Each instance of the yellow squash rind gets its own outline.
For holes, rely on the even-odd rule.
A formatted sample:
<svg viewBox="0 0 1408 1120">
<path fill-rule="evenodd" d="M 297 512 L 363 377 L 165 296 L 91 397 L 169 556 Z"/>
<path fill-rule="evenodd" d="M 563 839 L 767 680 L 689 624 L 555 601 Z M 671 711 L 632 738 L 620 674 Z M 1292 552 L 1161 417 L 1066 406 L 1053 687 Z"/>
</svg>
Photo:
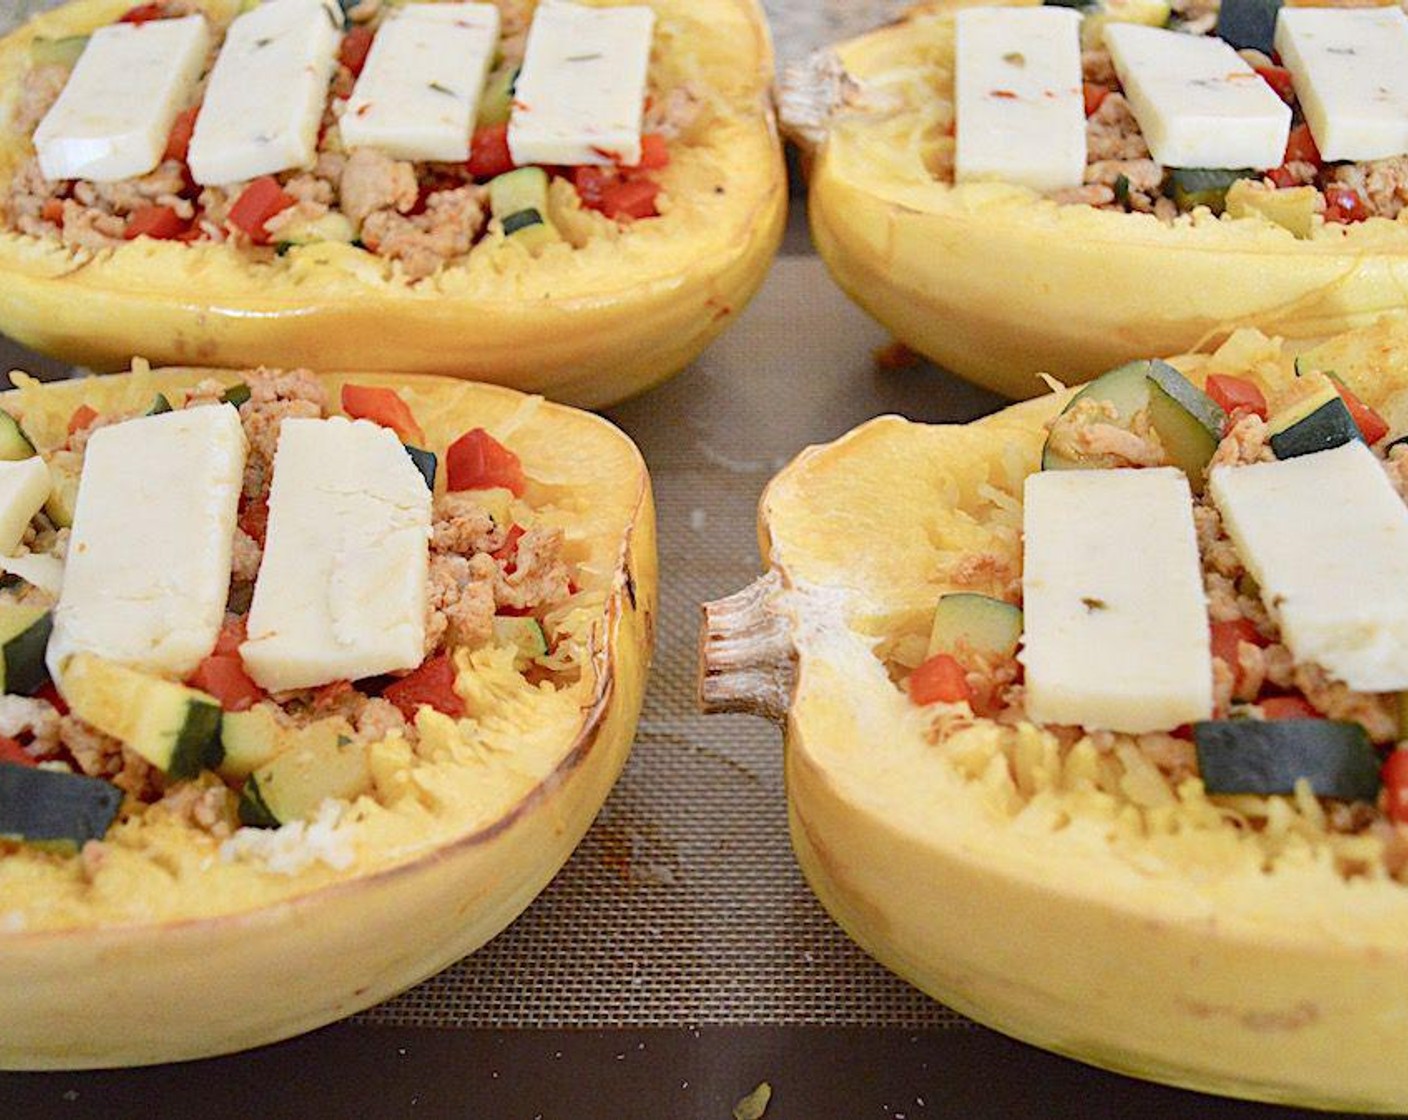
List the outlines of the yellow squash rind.
<svg viewBox="0 0 1408 1120">
<path fill-rule="evenodd" d="M 0 330 L 30 347 L 94 369 L 124 368 L 133 353 L 163 363 L 239 368 L 260 365 L 441 374 L 508 385 L 586 407 L 602 407 L 641 391 L 679 371 L 736 317 L 760 284 L 782 236 L 787 187 L 768 94 L 772 71 L 771 43 L 757 0 L 653 0 L 660 17 L 658 53 L 678 79 L 709 91 L 703 124 L 660 177 L 666 191 L 661 216 L 618 231 L 614 222 L 583 216 L 596 232 L 586 247 L 550 246 L 536 257 L 492 232 L 467 258 L 416 284 L 408 284 L 387 262 L 350 245 L 325 242 L 296 249 L 270 264 L 249 262 L 225 247 L 139 240 L 113 250 L 70 252 L 56 242 L 0 232 Z M 32 147 L 10 124 L 32 39 L 83 32 L 113 20 L 131 5 L 124 0 L 72 0 L 0 41 L 0 193 Z M 238 7 L 230 0 L 203 0 L 216 13 Z"/>
<path fill-rule="evenodd" d="M 925 739 L 930 719 L 891 681 L 875 643 L 904 629 L 922 635 L 939 593 L 960 588 L 940 554 L 959 555 L 991 543 L 1003 493 L 1021 498 L 1020 479 L 1038 467 L 1045 425 L 1070 396 L 1066 391 L 1029 401 L 967 426 L 929 426 L 884 416 L 802 454 L 769 485 L 760 505 L 760 544 L 770 568 L 767 609 L 790 636 L 797 670 L 786 726 L 785 768 L 792 842 L 809 885 L 846 932 L 877 959 L 937 999 L 1016 1038 L 1113 1070 L 1210 1092 L 1319 1107 L 1384 1112 L 1408 1110 L 1408 1071 L 1398 1059 L 1408 998 L 1408 888 L 1384 877 L 1345 880 L 1322 856 L 1290 854 L 1270 873 L 1197 789 L 1189 802 L 1201 816 L 1198 832 L 1160 831 L 1120 802 L 1082 792 L 1079 780 L 1023 798 L 1012 791 L 1041 772 L 1061 772 L 1035 730 L 1021 741 L 1028 755 L 1019 774 L 991 759 L 975 775 L 983 750 L 940 750 Z M 1377 408 L 1408 395 L 1408 324 L 1387 321 L 1326 345 L 1318 354 Z M 1294 378 L 1290 353 L 1258 333 L 1243 330 L 1212 354 L 1172 359 L 1197 382 L 1210 373 L 1254 374 L 1270 389 Z M 741 677 L 769 707 L 773 694 Z"/>
<path fill-rule="evenodd" d="M 1202 209 L 1166 225 L 1151 216 L 1058 205 L 1025 189 L 1001 183 L 972 183 L 956 187 L 936 179 L 927 163 L 953 118 L 940 76 L 951 66 L 953 0 L 941 0 L 914 8 L 901 21 L 835 47 L 829 65 L 819 60 L 798 75 L 783 99 L 784 127 L 813 151 L 808 209 L 815 244 L 840 287 L 906 344 L 959 375 L 1012 398 L 1042 394 L 1039 370 L 1076 383 L 1132 358 L 1213 347 L 1240 327 L 1254 327 L 1301 343 L 1371 324 L 1381 314 L 1401 309 L 1408 286 L 1408 225 L 1380 218 L 1345 227 L 1318 222 L 1304 240 L 1259 214 L 1223 220 Z M 828 85 L 823 107 L 804 92 Z"/>
<path fill-rule="evenodd" d="M 500 709 L 493 695 L 470 694 L 478 720 L 462 737 L 447 717 L 422 727 L 422 749 L 441 756 L 421 780 L 424 804 L 393 811 L 360 800 L 348 812 L 365 821 L 350 868 L 315 864 L 290 876 L 228 865 L 210 839 L 176 823 L 154 825 L 134 847 L 110 843 L 113 867 L 100 869 L 86 889 L 74 860 L 68 880 L 36 862 L 22 865 L 64 910 L 46 923 L 42 899 L 25 909 L 29 927 L 13 913 L 24 885 L 7 879 L 0 905 L 0 1069 L 109 1067 L 164 1062 L 230 1052 L 301 1033 L 384 1000 L 479 947 L 511 922 L 554 876 L 586 831 L 625 763 L 639 714 L 652 642 L 657 583 L 654 516 L 649 479 L 634 444 L 603 419 L 497 387 L 441 378 L 352 377 L 328 375 L 332 400 L 345 380 L 398 387 L 437 449 L 472 425 L 500 433 L 521 456 L 530 481 L 527 497 L 569 512 L 567 546 L 583 586 L 603 593 L 583 680 L 551 708 L 533 709 L 518 691 Z M 105 409 L 144 407 L 156 390 L 186 387 L 211 371 L 185 369 L 28 387 L 0 398 L 0 406 L 20 413 L 41 449 L 62 439 L 64 419 L 80 401 Z M 544 731 L 515 723 L 525 711 L 562 711 L 568 716 Z"/>
</svg>

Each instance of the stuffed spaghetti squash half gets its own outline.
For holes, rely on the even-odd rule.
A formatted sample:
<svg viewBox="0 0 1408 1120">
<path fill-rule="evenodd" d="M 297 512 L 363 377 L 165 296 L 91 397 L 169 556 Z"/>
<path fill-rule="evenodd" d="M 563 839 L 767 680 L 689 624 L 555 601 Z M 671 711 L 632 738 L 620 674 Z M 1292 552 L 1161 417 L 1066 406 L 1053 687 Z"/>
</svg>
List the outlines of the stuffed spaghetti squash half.
<svg viewBox="0 0 1408 1120">
<path fill-rule="evenodd" d="M 758 526 L 768 574 L 745 593 L 705 606 L 703 701 L 712 710 L 751 710 L 783 721 L 791 842 L 812 889 L 846 932 L 877 959 L 937 999 L 1012 1036 L 1112 1070 L 1216 1093 L 1330 1108 L 1398 1112 L 1408 1106 L 1408 1079 L 1397 1061 L 1408 952 L 1408 761 L 1398 685 L 1364 682 L 1335 658 L 1365 649 L 1397 626 L 1404 595 L 1343 578 L 1347 560 L 1313 527 L 1334 516 L 1346 541 L 1376 522 L 1348 486 L 1331 481 L 1332 501 L 1305 497 L 1349 460 L 1402 539 L 1408 444 L 1408 330 L 1399 323 L 1346 334 L 1295 360 L 1274 339 L 1242 330 L 1211 354 L 1121 366 L 1076 394 L 1066 389 L 963 426 L 928 426 L 884 416 L 800 455 L 766 489 Z M 1315 645 L 1304 611 L 1324 591 L 1334 614 L 1358 597 L 1371 605 L 1338 653 Z M 1296 471 L 1298 515 L 1271 521 L 1270 551 L 1299 531 L 1311 543 L 1268 565 L 1254 525 L 1280 501 L 1261 486 Z M 1122 496 L 1127 485 L 1172 487 L 1177 549 L 1165 547 L 1155 502 Z M 1091 485 L 1075 516 L 1039 517 L 1040 496 Z M 1037 657 L 1063 629 L 1083 637 L 1057 659 Z M 1193 671 L 1182 700 L 1168 688 L 1184 652 Z M 1383 663 L 1400 679 L 1406 667 L 1400 631 Z M 1075 595 L 1070 612 L 1050 621 L 1055 590 Z M 1053 539 L 1080 560 L 1063 568 L 1048 561 Z M 1227 504 L 1240 484 L 1256 495 L 1249 507 Z M 1103 643 L 1120 650 L 1096 672 Z M 1192 609 L 1177 605 L 1185 575 Z"/>
<path fill-rule="evenodd" d="M 1400 306 L 1408 269 L 1408 237 L 1402 220 L 1408 165 L 1402 157 L 1355 163 L 1323 160 L 1303 118 L 1289 72 L 1275 60 L 1269 34 L 1278 4 L 1239 3 L 1263 12 L 1261 36 L 1242 36 L 1218 25 L 1218 5 L 1186 0 L 1094 0 L 1080 9 L 1086 152 L 1083 182 L 1061 190 L 1032 190 L 991 173 L 956 181 L 955 16 L 973 4 L 942 0 L 913 7 L 903 19 L 817 54 L 785 75 L 780 101 L 784 131 L 810 154 L 809 214 L 814 242 L 839 286 L 906 344 L 959 375 L 1015 399 L 1041 394 L 1038 370 L 1075 382 L 1128 359 L 1214 347 L 1239 327 L 1255 327 L 1300 344 L 1368 324 Z M 1281 166 L 1265 171 L 1167 167 L 1156 162 L 1101 36 L 1112 20 L 1150 23 L 1202 38 L 1221 33 L 1239 50 L 1251 82 L 1259 75 L 1292 106 L 1293 122 Z"/>
<path fill-rule="evenodd" d="M 4 693 L 0 698 L 0 948 L 1 1068 L 71 1068 L 155 1063 L 223 1053 L 290 1036 L 374 1004 L 474 950 L 514 920 L 559 869 L 589 826 L 625 762 L 639 711 L 651 646 L 656 581 L 653 507 L 646 469 L 631 441 L 602 419 L 502 388 L 446 378 L 141 368 L 124 375 L 44 385 L 28 379 L 0 398 Z"/>
<path fill-rule="evenodd" d="M 258 364 L 445 374 L 507 385 L 587 407 L 610 404 L 676 373 L 733 319 L 758 286 L 781 237 L 787 189 L 768 95 L 773 61 L 765 21 L 753 0 L 661 1 L 628 10 L 649 13 L 650 32 L 640 45 L 645 91 L 634 104 L 641 150 L 630 155 L 608 148 L 514 161 L 510 116 L 525 106 L 514 94 L 539 5 L 531 0 L 460 6 L 498 30 L 471 100 L 458 154 L 409 155 L 440 108 L 463 95 L 432 69 L 416 91 L 393 85 L 408 69 L 434 65 L 434 35 L 397 56 L 389 44 L 374 87 L 359 93 L 361 79 L 378 65 L 378 40 L 409 13 L 435 27 L 428 5 L 277 0 L 288 11 L 299 44 L 335 31 L 306 69 L 320 68 L 316 88 L 285 94 L 314 104 L 303 151 L 269 164 L 222 162 L 231 152 L 218 150 L 205 174 L 197 157 L 223 139 L 213 120 L 205 143 L 201 115 L 224 60 L 232 72 L 225 88 L 245 85 L 255 62 L 221 58 L 237 20 L 266 20 L 273 30 L 254 39 L 250 49 L 278 40 L 279 19 L 238 0 L 179 0 L 134 6 L 121 0 L 72 0 L 29 21 L 0 41 L 0 330 L 35 349 L 97 369 L 123 368 L 132 353 L 169 363 L 241 368 Z M 86 172 L 87 163 L 38 159 L 50 112 L 101 31 L 198 22 L 191 75 L 158 123 L 162 139 L 140 173 Z M 347 138 L 345 122 L 393 100 L 391 90 L 419 109 L 396 109 L 394 135 Z M 577 20 L 623 5 L 556 1 L 548 6 Z M 547 75 L 559 84 L 552 103 L 591 106 L 593 93 Z M 101 87 L 116 105 L 124 92 L 120 74 Z M 605 56 L 585 48 L 568 60 L 581 67 Z M 449 59 L 446 74 L 473 73 L 473 64 Z M 284 133 L 262 123 L 256 146 Z M 261 107 L 227 109 L 236 122 Z M 89 143 L 77 127 L 70 151 Z"/>
</svg>

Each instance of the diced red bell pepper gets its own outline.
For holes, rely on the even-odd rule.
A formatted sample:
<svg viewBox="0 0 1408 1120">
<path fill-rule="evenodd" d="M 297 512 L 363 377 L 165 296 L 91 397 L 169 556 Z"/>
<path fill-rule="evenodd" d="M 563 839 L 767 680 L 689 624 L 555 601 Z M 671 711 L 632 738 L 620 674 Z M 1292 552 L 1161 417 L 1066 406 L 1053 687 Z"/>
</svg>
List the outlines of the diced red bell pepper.
<svg viewBox="0 0 1408 1120">
<path fill-rule="evenodd" d="M 213 651 L 214 655 L 238 655 L 239 648 L 247 638 L 247 616 L 237 616 L 232 618 L 227 618 L 220 631 Z"/>
<path fill-rule="evenodd" d="M 8 762 L 31 767 L 37 767 L 37 761 L 24 751 L 22 744 L 18 741 L 10 737 L 0 736 L 0 762 Z"/>
<path fill-rule="evenodd" d="M 608 185 L 616 180 L 617 176 L 614 169 L 596 165 L 581 165 L 574 168 L 572 174 L 574 186 L 584 206 L 593 209 L 599 209 L 603 193 Z"/>
<path fill-rule="evenodd" d="M 44 700 L 52 705 L 61 716 L 69 714 L 69 708 L 52 681 L 46 681 L 34 694 L 34 698 Z"/>
<path fill-rule="evenodd" d="M 67 430 L 69 436 L 87 428 L 99 417 L 98 412 L 87 404 L 82 404 L 73 411 L 68 423 Z"/>
<path fill-rule="evenodd" d="M 187 681 L 190 686 L 208 693 L 218 700 L 225 711 L 245 711 L 264 697 L 265 693 L 248 675 L 238 654 L 214 653 L 202 661 Z"/>
<path fill-rule="evenodd" d="M 920 706 L 938 702 L 956 703 L 964 701 L 971 702 L 972 697 L 967 681 L 966 669 L 952 656 L 941 652 L 928 659 L 917 667 L 909 678 L 908 689 L 911 699 Z"/>
<path fill-rule="evenodd" d="M 1296 97 L 1291 72 L 1284 67 L 1272 65 L 1254 67 L 1255 71 L 1277 94 L 1284 101 L 1288 104 L 1293 104 Z"/>
<path fill-rule="evenodd" d="M 1095 114 L 1112 91 L 1107 86 L 1091 82 L 1083 82 L 1084 113 L 1087 118 Z"/>
<path fill-rule="evenodd" d="M 185 164 L 188 158 L 189 148 L 200 106 L 196 105 L 188 108 L 179 113 L 173 122 L 163 155 L 164 160 L 177 160 Z"/>
<path fill-rule="evenodd" d="M 176 240 L 187 243 L 198 241 L 205 238 L 206 234 L 201 225 L 202 211 L 197 211 L 195 217 L 183 232 L 177 236 Z"/>
<path fill-rule="evenodd" d="M 604 215 L 615 220 L 629 219 L 633 220 L 657 216 L 656 199 L 661 189 L 659 184 L 647 178 L 631 178 L 608 185 L 603 191 L 599 208 Z"/>
<path fill-rule="evenodd" d="M 409 407 L 396 391 L 389 388 L 351 385 L 343 385 L 341 392 L 341 405 L 345 414 L 355 419 L 366 419 L 393 430 L 403 442 L 418 447 L 425 447 L 425 436 Z"/>
<path fill-rule="evenodd" d="M 171 206 L 151 205 L 136 211 L 130 216 L 124 234 L 125 240 L 134 240 L 139 237 L 145 236 L 153 239 L 168 240 L 176 238 L 188 228 Z"/>
<path fill-rule="evenodd" d="M 339 51 L 339 60 L 355 77 L 361 75 L 376 33 L 367 25 L 354 25 L 343 37 Z"/>
<path fill-rule="evenodd" d="M 1371 446 L 1383 438 L 1389 432 L 1389 425 L 1379 414 L 1367 405 L 1342 382 L 1336 381 L 1335 385 L 1341 398 L 1349 411 L 1365 442 Z"/>
<path fill-rule="evenodd" d="M 1408 749 L 1400 749 L 1390 752 L 1382 765 L 1380 777 L 1384 787 L 1385 811 L 1390 820 L 1399 824 L 1408 824 Z"/>
<path fill-rule="evenodd" d="M 1207 377 L 1205 387 L 1208 394 L 1230 417 L 1236 413 L 1257 415 L 1264 420 L 1268 417 L 1268 404 L 1260 387 L 1250 380 L 1229 375 L 1213 374 Z"/>
<path fill-rule="evenodd" d="M 522 495 L 526 486 L 526 478 L 519 457 L 483 429 L 476 428 L 464 434 L 448 447 L 446 453 L 446 473 L 447 489 L 452 491 L 501 487 L 509 490 L 517 497 Z"/>
<path fill-rule="evenodd" d="M 667 140 L 662 134 L 654 133 L 642 134 L 640 159 L 634 166 L 634 170 L 645 171 L 659 170 L 669 165 L 670 157 Z"/>
<path fill-rule="evenodd" d="M 525 530 L 521 525 L 515 524 L 509 528 L 504 544 L 490 555 L 496 560 L 504 564 L 506 573 L 511 575 L 516 569 L 516 558 L 519 540 L 524 536 Z"/>
<path fill-rule="evenodd" d="M 1244 618 L 1231 621 L 1213 621 L 1210 626 L 1212 655 L 1227 664 L 1234 674 L 1234 695 L 1239 695 L 1244 682 L 1238 654 L 1239 646 L 1243 641 L 1262 648 L 1269 644 L 1250 620 Z"/>
<path fill-rule="evenodd" d="M 296 200 L 282 189 L 277 180 L 272 176 L 263 176 L 250 181 L 228 212 L 228 222 L 246 234 L 257 244 L 267 243 L 270 236 L 265 227 L 266 223 L 277 214 L 294 205 Z"/>
<path fill-rule="evenodd" d="M 459 717 L 465 713 L 464 700 L 454 691 L 455 669 L 450 654 L 441 654 L 428 659 L 416 670 L 387 686 L 383 691 L 383 698 L 393 704 L 409 720 L 413 721 L 420 706 L 427 705 L 448 716 Z"/>
<path fill-rule="evenodd" d="M 1301 123 L 1290 130 L 1283 160 L 1285 164 L 1293 161 L 1310 163 L 1319 166 L 1324 163 L 1308 124 Z"/>
<path fill-rule="evenodd" d="M 124 23 L 138 24 L 166 18 L 166 14 L 162 3 L 147 3 L 131 8 L 118 18 L 117 22 Z"/>
<path fill-rule="evenodd" d="M 1267 720 L 1324 719 L 1323 715 L 1319 712 L 1302 696 L 1265 697 L 1257 702 Z"/>
<path fill-rule="evenodd" d="M 268 516 L 268 496 L 256 500 L 247 502 L 239 512 L 237 520 L 238 527 L 262 547 L 266 539 Z"/>
<path fill-rule="evenodd" d="M 516 165 L 509 150 L 507 135 L 508 124 L 502 123 L 476 129 L 472 137 L 467 169 L 477 179 L 490 179 L 514 169 Z"/>
<path fill-rule="evenodd" d="M 1331 184 L 1325 188 L 1326 207 L 1324 213 L 1325 221 L 1349 224 L 1366 220 L 1370 215 L 1367 204 L 1357 191 L 1352 188 L 1339 184 Z"/>
</svg>

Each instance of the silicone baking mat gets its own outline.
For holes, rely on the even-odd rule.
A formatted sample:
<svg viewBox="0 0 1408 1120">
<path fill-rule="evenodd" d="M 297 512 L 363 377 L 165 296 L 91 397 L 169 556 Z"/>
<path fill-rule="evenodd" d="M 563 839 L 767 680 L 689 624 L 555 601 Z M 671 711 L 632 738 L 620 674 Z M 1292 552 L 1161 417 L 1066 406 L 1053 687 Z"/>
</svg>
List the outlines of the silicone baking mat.
<svg viewBox="0 0 1408 1120">
<path fill-rule="evenodd" d="M 631 762 L 598 820 L 563 873 L 513 926 L 482 951 L 361 1019 L 401 1025 L 619 1026 L 833 1024 L 920 1027 L 964 1022 L 872 962 L 836 928 L 810 894 L 792 858 L 787 833 L 780 733 L 751 716 L 699 716 L 695 701 L 699 602 L 738 590 L 760 573 L 754 520 L 757 499 L 768 478 L 802 446 L 832 437 L 877 412 L 898 411 L 919 418 L 967 419 L 996 402 L 923 366 L 886 372 L 874 362 L 887 337 L 839 294 L 814 256 L 780 258 L 757 301 L 696 366 L 660 390 L 608 413 L 643 447 L 657 491 L 663 598 L 655 663 Z"/>
</svg>

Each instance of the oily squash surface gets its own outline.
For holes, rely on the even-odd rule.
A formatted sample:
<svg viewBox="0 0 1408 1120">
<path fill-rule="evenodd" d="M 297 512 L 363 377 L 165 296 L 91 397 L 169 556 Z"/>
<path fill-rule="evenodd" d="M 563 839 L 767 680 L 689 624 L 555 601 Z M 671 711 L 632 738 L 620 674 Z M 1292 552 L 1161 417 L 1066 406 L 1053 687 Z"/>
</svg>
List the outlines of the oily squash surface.
<svg viewBox="0 0 1408 1120">
<path fill-rule="evenodd" d="M 1400 308 L 1408 283 L 1408 224 L 1379 218 L 1348 226 L 1318 224 L 1305 241 L 1260 216 L 1229 220 L 1200 209 L 1165 225 L 1150 215 L 1059 205 L 1021 187 L 995 182 L 954 185 L 934 178 L 941 148 L 952 144 L 953 14 L 963 3 L 941 0 L 913 8 L 903 20 L 834 47 L 833 56 L 789 77 L 782 107 L 785 128 L 813 152 L 808 209 L 815 243 L 840 287 L 905 343 L 966 379 L 1016 399 L 1043 393 L 1038 370 L 1075 383 L 1133 358 L 1210 348 L 1240 327 L 1254 327 L 1300 343 L 1370 324 L 1381 314 Z"/>
<path fill-rule="evenodd" d="M 1408 889 L 1385 873 L 1377 850 L 1364 849 L 1365 872 L 1342 875 L 1308 808 L 1278 803 L 1257 839 L 1195 789 L 1150 787 L 1147 773 L 1057 746 L 1054 737 L 1032 725 L 1000 735 L 989 721 L 955 720 L 936 729 L 933 710 L 915 706 L 885 671 L 886 644 L 925 638 L 937 596 L 958 588 L 955 565 L 980 552 L 1020 556 L 1021 479 L 1038 467 L 1044 424 L 1070 395 L 1057 392 L 965 426 L 928 426 L 885 416 L 801 455 L 772 482 L 760 505 L 760 543 L 780 585 L 769 606 L 789 629 L 799 664 L 786 730 L 786 772 L 793 847 L 812 887 L 845 931 L 882 962 L 936 998 L 1008 1034 L 1107 1068 L 1207 1091 L 1321 1107 L 1394 1112 L 1408 1108 L 1408 1074 L 1396 1060 L 1408 987 Z M 1329 343 L 1320 355 L 1375 406 L 1393 412 L 1408 390 L 1408 327 L 1386 324 Z M 1293 377 L 1291 358 L 1276 342 L 1246 330 L 1209 355 L 1173 360 L 1196 381 L 1213 372 L 1255 374 L 1271 387 Z"/>
<path fill-rule="evenodd" d="M 783 232 L 786 201 L 785 179 L 769 101 L 773 52 L 756 0 L 652 0 L 658 16 L 652 71 L 667 89 L 686 82 L 706 98 L 702 116 L 660 174 L 662 216 L 624 226 L 592 214 L 579 215 L 592 234 L 583 246 L 551 245 L 538 257 L 492 233 L 464 259 L 410 285 L 383 259 L 345 244 L 300 247 L 269 264 L 219 246 L 139 240 L 112 250 L 71 252 L 56 241 L 0 232 L 0 331 L 36 349 L 98 369 L 123 368 L 134 353 L 160 363 L 237 367 L 263 364 L 321 369 L 437 373 L 503 384 L 585 406 L 605 406 L 657 383 L 683 367 L 737 315 L 760 283 Z M 13 110 L 33 38 L 83 34 L 118 18 L 131 5 L 122 0 L 73 0 L 0 40 L 0 194 L 32 146 L 13 126 Z M 218 19 L 238 9 L 237 0 L 199 0 Z"/>
<path fill-rule="evenodd" d="M 641 702 L 651 644 L 657 585 L 653 506 L 645 467 L 630 440 L 600 418 L 500 388 L 448 379 L 328 376 L 331 400 L 343 381 L 396 386 L 438 451 L 468 427 L 484 426 L 516 451 L 529 478 L 525 499 L 566 532 L 566 553 L 592 608 L 565 622 L 583 667 L 579 679 L 558 687 L 529 684 L 507 659 L 480 650 L 463 663 L 457 685 L 470 714 L 457 721 L 422 708 L 419 747 L 397 797 L 362 798 L 329 819 L 259 835 L 265 848 L 233 854 L 208 835 L 152 812 L 114 827 L 98 868 L 85 875 L 81 860 L 13 850 L 0 859 L 0 1015 L 9 1025 L 0 1039 L 0 1068 L 65 1068 L 143 1064 L 228 1052 L 300 1033 L 389 997 L 483 944 L 512 920 L 550 880 L 586 831 L 627 758 Z M 158 390 L 191 386 L 210 370 L 139 370 L 130 375 L 23 388 L 0 397 L 0 406 L 17 413 L 40 450 L 63 439 L 67 415 L 84 400 L 101 411 L 139 407 Z M 212 992 L 231 993 L 212 1015 Z"/>
</svg>

